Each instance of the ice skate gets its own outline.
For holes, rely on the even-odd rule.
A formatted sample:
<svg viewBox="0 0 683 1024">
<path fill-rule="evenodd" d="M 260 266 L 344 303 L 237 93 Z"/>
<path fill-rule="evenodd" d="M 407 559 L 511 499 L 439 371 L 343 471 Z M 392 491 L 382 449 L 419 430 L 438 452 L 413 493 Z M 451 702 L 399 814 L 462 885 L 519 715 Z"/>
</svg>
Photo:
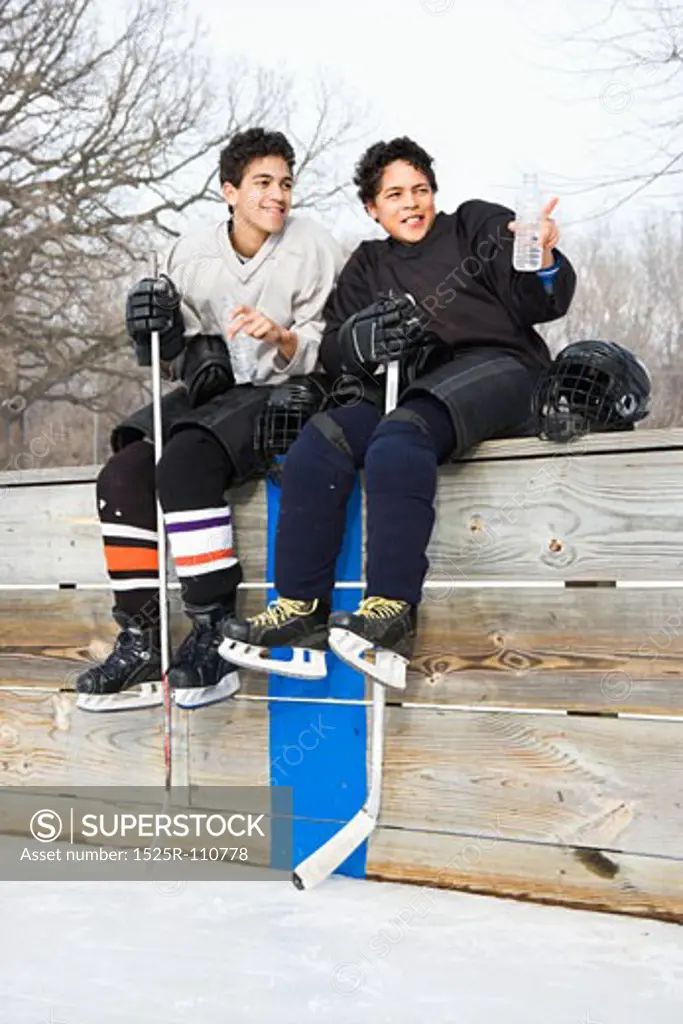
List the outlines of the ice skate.
<svg viewBox="0 0 683 1024">
<path fill-rule="evenodd" d="M 284 676 L 314 680 L 325 678 L 327 671 L 325 656 L 327 644 L 327 622 L 329 614 L 329 604 L 320 600 L 302 601 L 279 597 L 268 605 L 265 611 L 243 620 L 229 619 L 223 623 L 224 640 L 219 649 L 222 657 L 244 667 Z M 279 660 L 269 655 L 273 648 L 290 648 L 290 656 L 285 660 Z"/>
<path fill-rule="evenodd" d="M 161 686 L 161 664 L 158 632 L 155 628 L 138 626 L 132 617 L 116 609 L 113 616 L 121 629 L 111 653 L 102 663 L 93 666 L 82 673 L 78 678 L 76 686 L 78 692 L 77 705 L 80 709 L 93 712 L 102 712 L 134 710 L 159 706 L 163 701 Z"/>
<path fill-rule="evenodd" d="M 403 601 L 377 597 L 366 597 L 360 604 L 355 612 L 339 611 L 332 614 L 329 620 L 329 645 L 334 652 L 349 665 L 385 686 L 402 690 L 406 687 L 406 669 L 412 655 L 416 632 L 416 608 Z"/>
<path fill-rule="evenodd" d="M 216 604 L 205 607 L 186 606 L 186 610 L 192 621 L 192 629 L 179 646 L 170 666 L 169 683 L 173 691 L 176 705 L 181 708 L 190 710 L 210 705 L 234 696 L 240 686 L 239 676 L 235 665 L 223 659 L 218 650 L 223 638 L 219 625 L 226 615 L 226 607 Z"/>
</svg>

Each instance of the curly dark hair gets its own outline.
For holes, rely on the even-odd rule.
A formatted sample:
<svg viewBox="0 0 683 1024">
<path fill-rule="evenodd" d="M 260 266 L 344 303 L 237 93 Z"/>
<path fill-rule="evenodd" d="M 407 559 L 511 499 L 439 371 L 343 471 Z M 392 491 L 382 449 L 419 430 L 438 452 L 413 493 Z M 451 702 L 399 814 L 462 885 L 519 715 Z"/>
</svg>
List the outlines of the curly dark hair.
<svg viewBox="0 0 683 1024">
<path fill-rule="evenodd" d="M 437 182 L 432 168 L 433 158 L 421 147 L 406 135 L 387 142 L 381 141 L 374 144 L 362 155 L 356 166 L 353 180 L 358 189 L 359 198 L 365 204 L 373 201 L 380 190 L 382 176 L 386 167 L 394 161 L 401 160 L 424 173 L 433 191 L 437 192 Z"/>
<path fill-rule="evenodd" d="M 220 185 L 229 182 L 238 189 L 248 165 L 252 160 L 269 156 L 279 156 L 284 159 L 292 173 L 295 165 L 295 153 L 287 138 L 280 132 L 270 132 L 258 127 L 248 129 L 233 136 L 229 143 L 220 153 Z"/>
</svg>

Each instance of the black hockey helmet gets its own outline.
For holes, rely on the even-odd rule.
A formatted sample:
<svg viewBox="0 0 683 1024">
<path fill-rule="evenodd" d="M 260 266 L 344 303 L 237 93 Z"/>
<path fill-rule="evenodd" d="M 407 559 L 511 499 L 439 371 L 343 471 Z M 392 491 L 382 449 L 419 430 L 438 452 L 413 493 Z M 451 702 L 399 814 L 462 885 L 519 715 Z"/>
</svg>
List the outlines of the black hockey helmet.
<svg viewBox="0 0 683 1024">
<path fill-rule="evenodd" d="M 305 424 L 314 414 L 322 409 L 329 394 L 331 382 L 322 374 L 311 374 L 304 377 L 293 377 L 272 389 L 255 424 L 254 446 L 263 470 L 268 472 L 276 480 L 279 476 L 275 461 L 278 456 L 284 456 L 299 435 Z"/>
<path fill-rule="evenodd" d="M 571 343 L 559 353 L 549 368 L 541 374 L 534 396 L 533 405 L 541 437 L 554 441 L 565 441 L 587 432 L 631 430 L 637 421 L 644 419 L 649 413 L 651 381 L 647 368 L 631 351 L 613 342 L 594 340 Z"/>
</svg>

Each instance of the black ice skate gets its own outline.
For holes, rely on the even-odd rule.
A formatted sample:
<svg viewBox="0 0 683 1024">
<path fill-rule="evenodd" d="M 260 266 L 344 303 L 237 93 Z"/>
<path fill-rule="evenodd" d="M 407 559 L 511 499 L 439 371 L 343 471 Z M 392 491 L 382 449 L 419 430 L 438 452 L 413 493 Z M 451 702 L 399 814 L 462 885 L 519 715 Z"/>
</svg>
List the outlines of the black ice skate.
<svg viewBox="0 0 683 1024">
<path fill-rule="evenodd" d="M 223 637 L 219 624 L 226 616 L 226 606 L 215 604 L 203 607 L 186 605 L 185 609 L 192 621 L 192 630 L 181 643 L 172 661 L 169 672 L 169 683 L 174 693 L 176 706 L 186 709 L 193 709 L 210 705 L 231 697 L 241 687 L 236 665 L 222 659 L 218 649 Z"/>
<path fill-rule="evenodd" d="M 340 611 L 333 613 L 329 620 L 329 647 L 349 665 L 385 686 L 401 689 L 406 687 L 406 669 L 412 655 L 416 635 L 417 609 L 406 602 L 374 596 L 365 598 L 354 612 Z"/>
<path fill-rule="evenodd" d="M 302 601 L 280 597 L 270 603 L 264 612 L 243 620 L 229 619 L 223 623 L 224 640 L 219 649 L 221 656 L 241 666 L 284 676 L 314 680 L 326 677 L 325 650 L 327 646 L 327 621 L 329 614 L 329 604 L 320 600 Z M 286 660 L 279 660 L 270 656 L 269 651 L 274 648 L 289 648 L 292 655 Z"/>
<path fill-rule="evenodd" d="M 78 677 L 76 687 L 78 692 L 77 706 L 85 711 L 101 712 L 133 710 L 158 706 L 163 702 L 161 687 L 161 662 L 158 629 L 151 627 L 143 627 L 137 624 L 133 618 L 116 608 L 113 615 L 121 629 L 111 653 L 103 662 L 92 666 Z"/>
</svg>

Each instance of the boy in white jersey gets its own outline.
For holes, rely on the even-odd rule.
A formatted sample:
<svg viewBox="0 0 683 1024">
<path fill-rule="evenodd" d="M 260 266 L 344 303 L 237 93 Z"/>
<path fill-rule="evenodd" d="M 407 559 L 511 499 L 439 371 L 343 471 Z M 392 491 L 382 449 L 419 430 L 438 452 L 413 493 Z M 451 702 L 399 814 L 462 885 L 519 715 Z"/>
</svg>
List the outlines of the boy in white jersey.
<svg viewBox="0 0 683 1024">
<path fill-rule="evenodd" d="M 234 548 L 230 511 L 224 492 L 255 472 L 254 424 L 273 386 L 315 369 L 323 325 L 322 310 L 343 263 L 340 247 L 321 225 L 305 218 L 290 218 L 295 153 L 283 134 L 255 128 L 236 135 L 220 155 L 220 181 L 231 219 L 179 239 L 170 251 L 162 278 L 141 280 L 127 297 L 126 324 L 141 366 L 151 364 L 151 331 L 160 330 L 160 355 L 172 378 L 182 383 L 163 398 L 164 453 L 155 477 L 165 525 L 192 630 L 177 650 L 171 664 L 170 682 L 180 707 L 197 707 L 232 695 L 239 686 L 236 669 L 218 656 L 219 622 L 233 611 L 241 570 Z M 156 502 L 152 407 L 148 405 L 113 430 L 112 445 L 115 453 L 97 477 L 97 504 L 103 532 L 105 556 L 114 594 L 114 617 L 121 630 L 109 658 L 87 670 L 78 678 L 79 706 L 93 711 L 141 706 L 139 686 L 160 679 L 159 613 Z"/>
</svg>

